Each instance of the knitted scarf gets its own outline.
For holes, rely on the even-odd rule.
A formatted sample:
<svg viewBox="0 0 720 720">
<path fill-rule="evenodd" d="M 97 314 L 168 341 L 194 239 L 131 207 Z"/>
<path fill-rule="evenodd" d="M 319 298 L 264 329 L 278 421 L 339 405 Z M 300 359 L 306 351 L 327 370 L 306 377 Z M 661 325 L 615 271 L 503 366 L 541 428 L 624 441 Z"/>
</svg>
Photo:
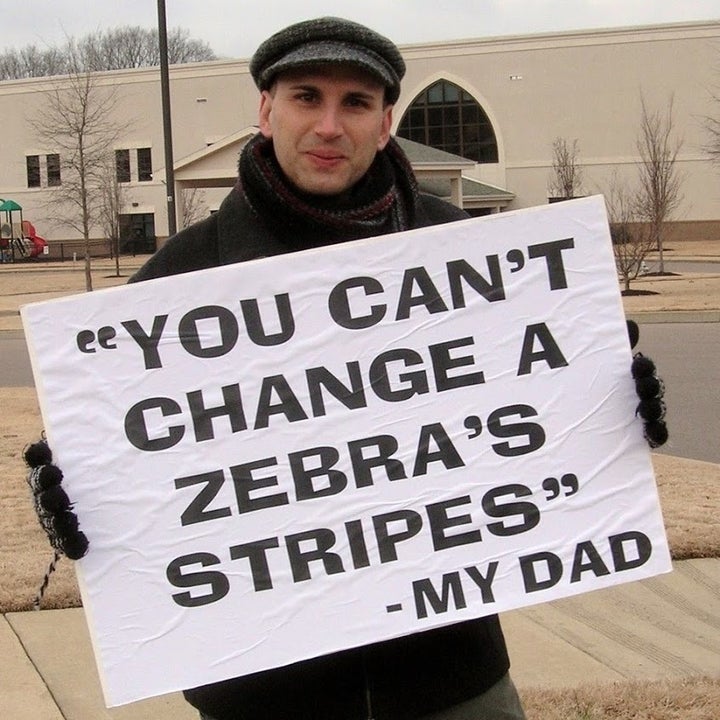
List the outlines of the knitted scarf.
<svg viewBox="0 0 720 720">
<path fill-rule="evenodd" d="M 349 240 L 401 231 L 412 227 L 415 216 L 418 193 L 417 184 L 409 161 L 392 137 L 385 149 L 377 154 L 365 177 L 346 193 L 337 197 L 304 194 L 287 181 L 275 158 L 272 141 L 258 134 L 246 144 L 240 156 L 239 169 L 239 188 L 252 209 L 280 241 L 294 249 L 313 247 Z"/>
</svg>

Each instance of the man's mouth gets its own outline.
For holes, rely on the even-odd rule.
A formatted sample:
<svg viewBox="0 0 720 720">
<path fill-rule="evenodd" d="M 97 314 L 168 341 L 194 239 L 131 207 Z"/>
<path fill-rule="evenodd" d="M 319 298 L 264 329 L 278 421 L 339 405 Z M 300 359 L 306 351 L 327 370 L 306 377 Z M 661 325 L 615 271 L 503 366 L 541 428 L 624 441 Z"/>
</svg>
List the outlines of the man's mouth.
<svg viewBox="0 0 720 720">
<path fill-rule="evenodd" d="M 321 164 L 333 164 L 343 160 L 345 155 L 334 150 L 315 149 L 306 152 L 306 154 L 314 161 Z"/>
</svg>

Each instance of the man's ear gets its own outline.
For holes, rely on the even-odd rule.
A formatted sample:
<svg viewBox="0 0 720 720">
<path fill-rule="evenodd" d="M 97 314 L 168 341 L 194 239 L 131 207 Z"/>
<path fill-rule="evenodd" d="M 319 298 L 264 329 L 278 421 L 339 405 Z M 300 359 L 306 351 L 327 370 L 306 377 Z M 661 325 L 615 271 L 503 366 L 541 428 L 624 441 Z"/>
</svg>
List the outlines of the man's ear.
<svg viewBox="0 0 720 720">
<path fill-rule="evenodd" d="M 258 121 L 258 125 L 261 132 L 265 138 L 272 138 L 272 130 L 270 122 L 270 114 L 272 107 L 272 96 L 269 91 L 266 90 L 261 93 Z"/>
<path fill-rule="evenodd" d="M 378 141 L 378 150 L 383 150 L 389 141 L 392 124 L 392 117 L 393 105 L 387 105 L 383 110 L 383 115 L 380 135 Z"/>
</svg>

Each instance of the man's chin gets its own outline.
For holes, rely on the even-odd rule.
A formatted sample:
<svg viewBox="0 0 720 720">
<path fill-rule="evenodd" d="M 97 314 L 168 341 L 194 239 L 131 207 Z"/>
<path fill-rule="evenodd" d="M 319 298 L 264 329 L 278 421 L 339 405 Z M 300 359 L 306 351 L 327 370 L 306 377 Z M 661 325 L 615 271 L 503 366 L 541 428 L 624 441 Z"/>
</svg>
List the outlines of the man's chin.
<svg viewBox="0 0 720 720">
<path fill-rule="evenodd" d="M 307 179 L 299 183 L 295 183 L 296 186 L 303 194 L 322 197 L 331 197 L 340 195 L 346 192 L 353 184 L 344 179 L 324 177 L 320 179 Z"/>
</svg>

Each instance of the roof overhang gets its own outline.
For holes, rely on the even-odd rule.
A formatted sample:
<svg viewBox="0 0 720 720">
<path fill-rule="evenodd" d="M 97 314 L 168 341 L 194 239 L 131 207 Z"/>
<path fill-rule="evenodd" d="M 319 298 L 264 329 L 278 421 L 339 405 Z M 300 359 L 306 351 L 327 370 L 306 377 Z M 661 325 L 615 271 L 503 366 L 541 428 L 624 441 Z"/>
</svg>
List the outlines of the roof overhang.
<svg viewBox="0 0 720 720">
<path fill-rule="evenodd" d="M 475 162 L 468 159 L 400 138 L 398 142 L 410 161 L 422 190 L 465 208 L 486 208 L 501 209 L 507 206 L 516 196 L 511 192 L 468 177 L 462 174 L 475 168 Z M 239 155 L 244 145 L 259 132 L 257 126 L 248 126 L 176 161 L 174 165 L 174 177 L 177 190 L 197 188 L 217 188 L 234 186 L 237 180 Z"/>
</svg>

